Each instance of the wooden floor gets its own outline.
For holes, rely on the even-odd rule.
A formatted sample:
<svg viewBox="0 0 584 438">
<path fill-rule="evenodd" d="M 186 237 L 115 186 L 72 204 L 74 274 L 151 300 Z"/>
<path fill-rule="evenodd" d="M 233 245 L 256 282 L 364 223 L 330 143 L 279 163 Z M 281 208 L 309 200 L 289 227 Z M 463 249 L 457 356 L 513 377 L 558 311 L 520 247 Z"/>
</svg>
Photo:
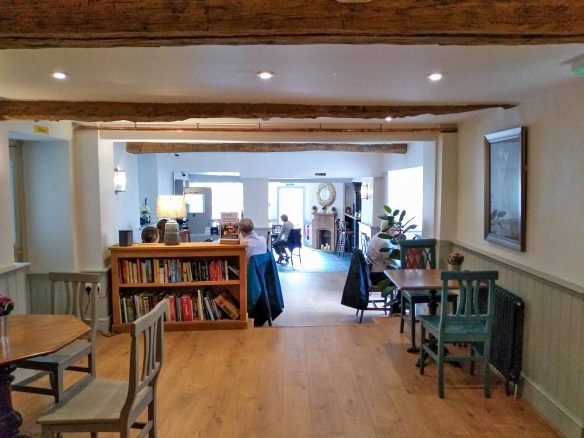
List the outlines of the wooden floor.
<svg viewBox="0 0 584 438">
<path fill-rule="evenodd" d="M 483 398 L 480 373 L 472 378 L 465 369 L 446 366 L 446 398 L 442 400 L 437 397 L 436 367 L 433 363 L 427 367 L 425 376 L 420 376 L 414 364 L 417 356 L 406 353 L 407 337 L 398 333 L 398 318 L 379 318 L 375 324 L 313 327 L 287 327 L 257 328 L 244 331 L 171 332 L 165 334 L 165 360 L 159 384 L 158 401 L 158 436 L 163 438 L 210 437 L 444 437 L 458 436 L 480 437 L 544 437 L 557 436 L 525 402 L 504 395 L 501 381 L 493 384 L 491 400 Z M 101 377 L 127 379 L 129 340 L 128 334 L 109 337 L 98 336 L 98 373 Z M 24 416 L 23 432 L 38 438 L 39 432 L 34 420 L 51 404 L 51 397 L 14 392 L 15 406 Z M 101 438 L 113 435 L 99 434 Z"/>
</svg>

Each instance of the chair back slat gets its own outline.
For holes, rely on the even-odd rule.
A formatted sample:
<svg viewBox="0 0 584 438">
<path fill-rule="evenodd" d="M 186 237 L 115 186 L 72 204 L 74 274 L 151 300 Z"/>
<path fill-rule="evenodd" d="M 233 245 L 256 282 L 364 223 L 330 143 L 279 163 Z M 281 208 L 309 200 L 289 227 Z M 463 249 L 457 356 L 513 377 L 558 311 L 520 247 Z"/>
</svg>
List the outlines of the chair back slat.
<svg viewBox="0 0 584 438">
<path fill-rule="evenodd" d="M 91 330 L 88 336 L 89 340 L 94 341 L 97 330 L 97 292 L 100 279 L 99 274 L 68 272 L 50 272 L 48 276 L 50 284 L 50 313 L 55 314 L 59 313 L 73 315 L 82 320 L 90 319 Z M 85 284 L 91 284 L 91 289 L 88 294 L 85 291 Z M 89 315 L 86 314 L 89 309 Z M 83 306 L 87 306 L 86 310 Z"/>
<path fill-rule="evenodd" d="M 436 239 L 413 239 L 411 240 L 404 240 L 400 241 L 400 260 L 402 269 L 436 269 Z"/>
<path fill-rule="evenodd" d="M 467 324 L 471 324 L 482 323 L 485 333 L 489 332 L 492 319 L 493 303 L 492 295 L 495 285 L 495 281 L 498 277 L 498 271 L 452 271 L 440 273 L 443 284 L 441 294 L 442 302 L 446 302 L 449 293 L 448 284 L 451 280 L 457 281 L 459 286 L 459 304 L 454 314 L 449 314 L 447 306 L 441 306 L 440 311 L 440 334 L 444 333 L 448 324 L 455 322 L 463 322 Z M 481 312 L 479 305 L 479 291 L 485 283 L 488 287 L 488 302 L 486 312 Z"/>
<path fill-rule="evenodd" d="M 128 394 L 122 412 L 122 418 L 129 418 L 133 412 L 136 396 L 144 390 L 150 390 L 154 395 L 157 378 L 163 362 L 163 347 L 164 319 L 167 306 L 167 300 L 163 300 L 157 304 L 153 310 L 133 322 L 131 328 L 131 343 L 130 360 L 129 383 Z M 142 345 L 142 352 L 140 352 L 140 345 Z"/>
</svg>

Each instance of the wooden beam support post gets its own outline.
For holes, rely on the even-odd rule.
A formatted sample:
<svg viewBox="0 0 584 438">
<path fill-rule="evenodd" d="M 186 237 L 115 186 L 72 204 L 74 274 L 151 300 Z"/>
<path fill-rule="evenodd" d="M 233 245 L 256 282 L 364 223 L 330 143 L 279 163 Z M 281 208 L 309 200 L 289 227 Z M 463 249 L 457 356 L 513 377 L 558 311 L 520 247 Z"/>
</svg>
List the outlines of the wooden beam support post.
<svg viewBox="0 0 584 438">
<path fill-rule="evenodd" d="M 374 0 L 359 3 L 328 0 L 248 0 L 244 1 L 212 0 L 101 0 L 97 1 L 49 0 L 9 0 L 0 5 L 0 49 L 63 47 L 118 47 L 173 46 L 207 44 L 235 45 L 264 44 L 401 44 L 502 45 L 584 43 L 584 2 L 576 0 L 501 0 L 490 2 L 482 0 L 448 1 L 413 0 Z"/>
<path fill-rule="evenodd" d="M 173 143 L 151 142 L 128 142 L 126 146 L 126 152 L 137 154 L 150 153 L 176 153 L 199 152 L 253 152 L 251 153 L 282 152 L 324 151 L 333 152 L 390 153 L 403 154 L 407 153 L 407 143 L 375 143 L 365 144 L 361 143 L 357 144 L 341 143 Z"/>
<path fill-rule="evenodd" d="M 60 101 L 26 101 L 0 100 L 0 120 L 67 120 L 93 122 L 127 121 L 136 122 L 168 122 L 181 121 L 193 118 L 238 118 L 242 119 L 285 118 L 301 119 L 322 117 L 368 119 L 384 119 L 388 116 L 395 118 L 409 117 L 425 114 L 441 115 L 466 112 L 498 107 L 506 109 L 515 106 L 509 103 L 465 105 L 401 105 L 397 106 L 371 105 L 314 105 L 292 104 L 250 103 L 159 103 L 135 102 L 82 102 Z"/>
</svg>

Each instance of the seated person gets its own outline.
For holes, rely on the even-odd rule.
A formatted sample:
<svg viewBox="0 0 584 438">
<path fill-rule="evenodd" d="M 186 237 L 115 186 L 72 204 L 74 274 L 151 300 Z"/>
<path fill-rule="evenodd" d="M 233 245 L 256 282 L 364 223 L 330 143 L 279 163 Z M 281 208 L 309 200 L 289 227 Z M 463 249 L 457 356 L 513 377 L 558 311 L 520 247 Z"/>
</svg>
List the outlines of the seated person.
<svg viewBox="0 0 584 438">
<path fill-rule="evenodd" d="M 286 254 L 286 248 L 287 242 L 290 232 L 294 227 L 292 223 L 288 220 L 288 216 L 286 214 L 282 214 L 280 218 L 282 222 L 282 226 L 278 235 L 278 236 L 272 245 L 273 248 L 279 256 L 277 262 L 287 261 L 289 258 Z"/>
<path fill-rule="evenodd" d="M 242 218 L 239 223 L 240 232 L 244 239 L 247 244 L 246 253 L 247 259 L 255 255 L 262 254 L 267 252 L 267 248 L 266 239 L 262 236 L 257 235 L 254 230 L 254 225 L 251 219 L 247 218 Z"/>
<path fill-rule="evenodd" d="M 371 266 L 370 273 L 371 284 L 375 285 L 386 278 L 387 278 L 383 272 L 384 270 L 388 268 L 389 258 L 389 252 L 382 252 L 381 249 L 386 248 L 391 249 L 395 247 L 390 240 L 379 237 L 380 234 L 384 233 L 384 229 L 388 226 L 386 222 L 382 220 L 380 232 L 374 235 L 371 239 L 365 255 L 368 262 Z M 386 230 L 385 234 L 393 235 L 391 230 Z"/>
<path fill-rule="evenodd" d="M 165 226 L 168 221 L 167 219 L 160 219 L 157 223 L 156 228 L 157 226 L 158 232 L 159 242 L 162 243 L 164 243 L 164 236 Z"/>
<path fill-rule="evenodd" d="M 142 230 L 141 235 L 142 243 L 157 243 L 159 237 L 157 228 L 152 226 L 147 226 Z"/>
</svg>

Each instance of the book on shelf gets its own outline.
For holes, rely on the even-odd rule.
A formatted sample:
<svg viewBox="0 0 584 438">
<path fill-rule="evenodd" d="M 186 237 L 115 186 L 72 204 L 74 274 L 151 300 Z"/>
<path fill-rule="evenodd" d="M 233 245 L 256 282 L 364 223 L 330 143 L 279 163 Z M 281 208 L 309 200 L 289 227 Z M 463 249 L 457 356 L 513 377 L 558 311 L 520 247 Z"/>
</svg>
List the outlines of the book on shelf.
<svg viewBox="0 0 584 438">
<path fill-rule="evenodd" d="M 220 243 L 239 243 L 239 216 L 237 212 L 221 212 L 221 232 Z"/>
<path fill-rule="evenodd" d="M 235 303 L 235 300 L 231 296 L 231 295 L 225 292 L 221 292 L 215 296 L 213 300 L 230 318 L 234 320 L 239 318 L 240 315 L 239 310 L 239 305 Z"/>
</svg>

